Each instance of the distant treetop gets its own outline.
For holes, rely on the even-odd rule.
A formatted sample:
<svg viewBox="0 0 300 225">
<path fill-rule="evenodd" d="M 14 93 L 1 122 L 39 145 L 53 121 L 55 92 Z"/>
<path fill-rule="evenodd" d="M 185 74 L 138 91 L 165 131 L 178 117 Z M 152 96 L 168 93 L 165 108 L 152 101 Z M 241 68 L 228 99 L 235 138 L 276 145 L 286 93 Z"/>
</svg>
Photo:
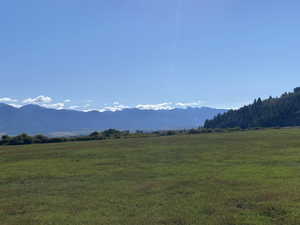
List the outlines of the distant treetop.
<svg viewBox="0 0 300 225">
<path fill-rule="evenodd" d="M 300 92 L 300 87 L 296 87 L 294 90 L 295 93 Z"/>
<path fill-rule="evenodd" d="M 245 128 L 264 127 L 273 127 L 296 126 L 300 126 L 300 87 L 294 88 L 294 92 L 288 93 L 287 92 L 276 98 L 269 98 L 262 101 L 259 97 L 256 101 L 255 99 L 253 104 L 243 107 L 237 110 L 231 110 L 221 115 L 216 116 L 214 119 L 206 121 L 204 127 L 207 128 L 228 128 L 239 127 L 245 129 Z"/>
</svg>

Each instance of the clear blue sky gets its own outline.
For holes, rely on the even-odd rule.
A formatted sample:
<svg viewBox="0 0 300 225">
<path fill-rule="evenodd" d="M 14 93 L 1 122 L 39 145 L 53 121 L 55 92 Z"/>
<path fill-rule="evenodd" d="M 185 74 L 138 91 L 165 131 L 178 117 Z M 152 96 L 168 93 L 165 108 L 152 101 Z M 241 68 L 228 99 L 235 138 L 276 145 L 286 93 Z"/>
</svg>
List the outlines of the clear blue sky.
<svg viewBox="0 0 300 225">
<path fill-rule="evenodd" d="M 70 99 L 66 106 L 89 104 L 97 108 L 117 102 L 124 105 L 153 104 L 168 102 L 190 102 L 201 101 L 205 106 L 234 107 L 247 103 L 258 97 L 275 96 L 300 85 L 300 28 L 300 2 L 293 0 L 280 1 L 254 0 L 249 1 L 233 0 L 42 0 L 10 0 L 1 2 L 0 13 L 0 72 L 1 76 L 0 87 L 1 93 L 0 98 L 7 97 L 20 100 L 41 95 L 52 97 L 54 103 Z"/>
</svg>

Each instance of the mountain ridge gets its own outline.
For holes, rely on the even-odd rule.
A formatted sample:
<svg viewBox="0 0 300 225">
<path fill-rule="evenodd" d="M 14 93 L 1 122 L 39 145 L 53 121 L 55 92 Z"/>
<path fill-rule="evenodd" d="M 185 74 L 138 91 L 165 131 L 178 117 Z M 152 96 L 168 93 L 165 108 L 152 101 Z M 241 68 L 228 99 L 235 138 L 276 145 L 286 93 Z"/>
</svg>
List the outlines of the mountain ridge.
<svg viewBox="0 0 300 225">
<path fill-rule="evenodd" d="M 91 131 L 98 130 L 100 131 L 111 128 L 122 130 L 143 130 L 148 131 L 174 129 L 186 129 L 198 127 L 203 125 L 205 120 L 212 118 L 216 115 L 228 111 L 223 109 L 216 109 L 207 107 L 195 108 L 192 107 L 184 109 L 179 108 L 168 110 L 146 110 L 135 108 L 126 109 L 114 112 L 110 111 L 101 112 L 97 111 L 90 111 L 86 112 L 64 109 L 52 109 L 33 104 L 26 105 L 18 108 L 2 103 L 0 106 L 0 133 L 5 133 L 10 135 L 14 135 L 22 133 L 35 134 L 46 134 L 67 132 L 74 132 L 77 134 L 85 134 Z"/>
<path fill-rule="evenodd" d="M 286 92 L 279 97 L 274 98 L 270 96 L 268 99 L 263 100 L 260 98 L 254 100 L 253 104 L 248 105 L 241 108 L 237 110 L 230 110 L 222 115 L 218 115 L 211 120 L 206 120 L 204 127 L 207 128 L 226 128 L 239 127 L 244 129 L 258 127 L 281 127 L 296 126 L 300 126 L 300 87 L 295 88 L 293 92 Z"/>
</svg>

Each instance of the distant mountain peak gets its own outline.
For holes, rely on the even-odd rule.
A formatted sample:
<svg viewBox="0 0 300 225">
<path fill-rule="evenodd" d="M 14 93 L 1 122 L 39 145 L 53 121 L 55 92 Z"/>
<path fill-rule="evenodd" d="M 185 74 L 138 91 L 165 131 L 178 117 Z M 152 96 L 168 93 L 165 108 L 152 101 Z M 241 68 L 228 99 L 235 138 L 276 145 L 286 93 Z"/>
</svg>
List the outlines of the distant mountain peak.
<svg viewBox="0 0 300 225">
<path fill-rule="evenodd" d="M 6 109 L 4 108 L 9 109 L 14 109 L 16 108 L 12 106 L 4 103 L 0 103 L 0 109 Z"/>
<path fill-rule="evenodd" d="M 227 110 L 199 108 L 193 108 L 165 110 L 154 110 L 133 108 L 115 112 L 111 111 L 107 111 L 103 112 L 95 111 L 86 112 L 70 110 L 59 110 L 47 108 L 34 104 L 27 105 L 17 108 L 4 104 L 0 104 L 0 133 L 6 133 L 12 135 L 21 134 L 19 133 L 38 134 L 38 133 L 47 134 L 57 132 L 75 132 L 78 134 L 85 134 L 96 130 L 99 131 L 111 128 L 115 129 L 132 131 L 139 130 L 151 131 L 156 130 L 186 129 L 202 126 L 207 119 L 211 119 L 217 114 L 225 112 Z"/>
<path fill-rule="evenodd" d="M 47 109 L 43 107 L 36 104 L 27 104 L 29 105 L 25 105 L 20 108 L 20 110 L 31 109 Z"/>
</svg>

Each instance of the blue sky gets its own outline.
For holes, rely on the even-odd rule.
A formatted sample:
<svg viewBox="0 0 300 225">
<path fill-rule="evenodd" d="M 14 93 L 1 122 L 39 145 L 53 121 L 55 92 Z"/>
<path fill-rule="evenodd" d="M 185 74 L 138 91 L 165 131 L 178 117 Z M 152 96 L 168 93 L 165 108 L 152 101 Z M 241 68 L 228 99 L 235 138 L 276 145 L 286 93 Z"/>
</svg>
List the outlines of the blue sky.
<svg viewBox="0 0 300 225">
<path fill-rule="evenodd" d="M 2 1 L 0 9 L 0 77 L 1 101 L 12 99 L 14 104 L 22 104 L 36 102 L 67 108 L 79 106 L 83 109 L 144 105 L 148 106 L 162 104 L 167 107 L 180 104 L 201 105 L 216 107 L 237 107 L 250 102 L 257 97 L 277 96 L 300 85 L 299 78 L 300 38 L 300 2 L 293 0 L 281 1 L 199 0 L 29 0 Z"/>
</svg>

